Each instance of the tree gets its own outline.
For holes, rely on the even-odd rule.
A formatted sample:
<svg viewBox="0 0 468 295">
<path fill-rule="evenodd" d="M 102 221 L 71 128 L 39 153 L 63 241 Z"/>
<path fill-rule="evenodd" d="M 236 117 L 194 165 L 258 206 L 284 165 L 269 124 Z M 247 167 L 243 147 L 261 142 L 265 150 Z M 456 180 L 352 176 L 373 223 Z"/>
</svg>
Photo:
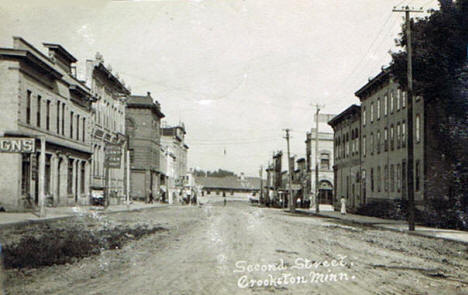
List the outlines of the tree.
<svg viewBox="0 0 468 295">
<path fill-rule="evenodd" d="M 440 156 L 437 168 L 427 167 L 436 173 L 439 181 L 425 184 L 430 222 L 439 221 L 443 226 L 456 227 L 463 227 L 457 221 L 460 212 L 468 210 L 468 195 L 467 174 L 464 170 L 467 164 L 465 151 L 468 144 L 468 119 L 467 115 L 468 99 L 468 0 L 460 0 L 455 2 L 450 0 L 439 0 L 440 10 L 432 10 L 428 16 L 415 22 L 411 22 L 412 30 L 414 95 L 424 97 L 424 112 L 426 117 L 431 115 L 438 120 L 426 124 L 425 129 L 431 139 L 431 147 L 426 148 L 438 152 Z M 396 80 L 403 88 L 407 88 L 407 56 L 404 50 L 392 53 L 392 72 Z M 405 25 L 403 25 L 402 32 L 396 42 L 400 48 L 406 47 L 407 42 Z"/>
</svg>

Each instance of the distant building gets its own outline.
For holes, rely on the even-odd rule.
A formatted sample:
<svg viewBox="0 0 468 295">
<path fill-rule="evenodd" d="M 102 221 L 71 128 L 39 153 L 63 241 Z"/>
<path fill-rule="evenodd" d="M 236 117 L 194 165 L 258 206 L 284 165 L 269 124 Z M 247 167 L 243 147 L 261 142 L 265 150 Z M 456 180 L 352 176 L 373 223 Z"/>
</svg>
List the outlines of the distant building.
<svg viewBox="0 0 468 295">
<path fill-rule="evenodd" d="M 250 195 L 255 195 L 260 192 L 261 179 L 257 177 L 245 177 L 242 173 L 239 177 L 235 176 L 219 177 L 194 177 L 195 184 L 201 188 L 202 195 L 207 196 L 213 195 L 226 196 L 230 196 L 234 195 L 243 197 L 247 197 Z"/>
<path fill-rule="evenodd" d="M 162 135 L 161 140 L 161 144 L 164 152 L 166 167 L 165 175 L 166 177 L 166 185 L 169 203 L 173 203 L 175 201 L 175 197 L 180 191 L 184 187 L 186 178 L 188 172 L 187 165 L 187 157 L 189 148 L 185 141 L 186 130 L 184 124 L 178 124 L 180 125 L 162 127 L 161 130 Z"/>
<path fill-rule="evenodd" d="M 319 184 L 319 204 L 332 204 L 333 186 L 333 166 L 334 162 L 333 139 L 333 133 L 329 132 L 319 132 L 318 135 L 318 158 L 317 156 L 319 171 Z M 311 195 L 315 195 L 316 189 L 316 151 L 315 145 L 316 143 L 316 131 L 314 127 L 310 133 L 311 140 L 310 144 L 311 156 L 310 164 L 311 174 Z"/>
<path fill-rule="evenodd" d="M 149 92 L 144 96 L 137 96 L 133 95 L 128 98 L 126 109 L 126 129 L 129 142 L 128 147 L 130 154 L 130 194 L 132 198 L 139 199 L 150 200 L 150 194 L 155 199 L 161 199 L 161 185 L 164 186 L 165 182 L 164 173 L 165 163 L 161 163 L 161 137 L 160 120 L 164 117 L 159 103 L 153 100 Z"/>
<path fill-rule="evenodd" d="M 86 82 L 93 94 L 97 99 L 92 106 L 93 111 L 91 141 L 93 155 L 92 160 L 92 166 L 91 189 L 93 193 L 102 194 L 106 186 L 105 167 L 105 153 L 106 145 L 111 144 L 117 144 L 121 146 L 122 155 L 125 155 L 126 148 L 125 123 L 125 103 L 126 99 L 130 94 L 129 90 L 116 74 L 113 74 L 110 66 L 105 66 L 102 55 L 97 52 L 95 60 L 87 60 L 86 65 Z M 126 193 L 125 170 L 126 172 L 124 157 L 122 157 L 120 168 L 109 168 L 109 190 L 112 196 L 116 197 L 109 200 L 110 204 L 114 204 L 122 200 Z"/>
<path fill-rule="evenodd" d="M 93 96 L 89 88 L 75 77 L 73 64 L 78 60 L 59 44 L 46 43 L 42 44 L 48 49 L 48 57 L 20 37 L 13 37 L 13 48 L 0 48 L 0 96 L 3 104 L 0 110 L 0 131 L 4 137 L 28 137 L 37 139 L 35 153 L 0 153 L 0 160 L 3 168 L 0 172 L 0 205 L 7 209 L 20 210 L 38 205 L 40 180 L 39 162 L 40 146 L 38 138 L 43 136 L 46 142 L 45 149 L 45 166 L 44 185 L 48 203 L 58 206 L 81 204 L 89 204 L 89 180 L 92 150 L 91 129 L 91 106 Z"/>
</svg>

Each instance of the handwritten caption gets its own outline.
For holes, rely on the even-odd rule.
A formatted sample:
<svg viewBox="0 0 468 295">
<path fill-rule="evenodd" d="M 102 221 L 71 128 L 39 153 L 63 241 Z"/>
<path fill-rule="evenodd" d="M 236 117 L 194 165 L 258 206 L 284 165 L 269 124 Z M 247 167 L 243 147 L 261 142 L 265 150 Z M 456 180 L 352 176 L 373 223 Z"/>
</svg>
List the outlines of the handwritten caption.
<svg viewBox="0 0 468 295">
<path fill-rule="evenodd" d="M 334 282 L 356 280 L 356 276 L 350 274 L 346 271 L 354 264 L 347 261 L 347 256 L 341 255 L 337 255 L 336 259 L 328 260 L 321 260 L 315 261 L 305 258 L 296 258 L 292 265 L 286 264 L 282 258 L 276 263 L 259 264 L 257 263 L 251 264 L 244 260 L 240 260 L 235 263 L 235 268 L 233 272 L 240 274 L 236 285 L 240 288 L 267 287 L 278 287 L 288 285 L 333 283 Z"/>
</svg>

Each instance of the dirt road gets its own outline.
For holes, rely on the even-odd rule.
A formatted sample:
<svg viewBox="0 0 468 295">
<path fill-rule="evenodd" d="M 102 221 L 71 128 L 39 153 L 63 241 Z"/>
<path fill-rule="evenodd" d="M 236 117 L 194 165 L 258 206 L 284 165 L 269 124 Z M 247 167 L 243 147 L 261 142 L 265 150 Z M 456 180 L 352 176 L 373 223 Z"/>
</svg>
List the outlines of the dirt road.
<svg viewBox="0 0 468 295">
<path fill-rule="evenodd" d="M 229 202 L 225 208 L 219 203 L 207 203 L 201 207 L 177 206 L 135 213 L 125 213 L 109 215 L 107 220 L 156 223 L 168 229 L 130 243 L 121 249 L 105 251 L 99 256 L 89 257 L 72 264 L 48 267 L 24 272 L 8 271 L 7 294 L 468 294 L 468 250 L 464 245 L 369 228 L 341 224 L 327 219 L 291 215 L 280 210 L 253 207 L 244 202 Z"/>
</svg>

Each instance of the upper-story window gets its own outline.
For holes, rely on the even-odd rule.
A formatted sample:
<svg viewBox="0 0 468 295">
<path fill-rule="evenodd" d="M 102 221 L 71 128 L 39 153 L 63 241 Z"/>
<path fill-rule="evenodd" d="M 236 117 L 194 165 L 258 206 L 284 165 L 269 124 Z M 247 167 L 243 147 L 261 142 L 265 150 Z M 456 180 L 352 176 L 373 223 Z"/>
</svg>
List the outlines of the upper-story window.
<svg viewBox="0 0 468 295">
<path fill-rule="evenodd" d="M 86 129 L 86 119 L 84 116 L 83 120 L 82 131 L 82 141 L 85 142 L 86 138 L 85 139 Z"/>
<path fill-rule="evenodd" d="M 372 123 L 374 119 L 374 106 L 372 102 L 370 105 L 370 122 Z"/>
<path fill-rule="evenodd" d="M 50 128 L 50 102 L 51 101 L 47 100 L 46 105 L 46 130 L 49 130 Z"/>
<path fill-rule="evenodd" d="M 392 124 L 390 128 L 390 146 L 391 150 L 394 150 L 394 125 Z"/>
<path fill-rule="evenodd" d="M 421 137 L 420 134 L 420 115 L 418 114 L 416 115 L 415 124 L 415 138 L 417 143 L 420 142 Z"/>
<path fill-rule="evenodd" d="M 379 129 L 377 132 L 377 144 L 376 142 L 377 150 L 377 154 L 381 153 L 380 152 L 381 146 L 381 133 Z"/>
<path fill-rule="evenodd" d="M 394 109 L 394 91 L 391 91 L 390 94 L 390 113 L 393 113 Z"/>
<path fill-rule="evenodd" d="M 366 124 L 366 108 L 364 105 L 362 113 L 362 125 L 365 126 Z"/>
<path fill-rule="evenodd" d="M 79 140 L 80 138 L 80 115 L 77 115 L 76 118 L 76 130 L 77 128 L 76 135 L 76 139 Z"/>
<path fill-rule="evenodd" d="M 61 126 L 62 135 L 65 136 L 65 103 L 62 103 L 62 128 Z"/>
<path fill-rule="evenodd" d="M 380 96 L 377 100 L 377 111 L 376 109 L 377 115 L 377 120 L 381 119 L 380 118 Z"/>
<path fill-rule="evenodd" d="M 70 113 L 70 138 L 73 138 L 73 124 L 74 114 L 72 110 Z"/>
<path fill-rule="evenodd" d="M 370 135 L 370 154 L 373 155 L 374 153 L 374 135 L 372 132 Z"/>
<path fill-rule="evenodd" d="M 26 105 L 26 124 L 30 124 L 31 122 L 31 91 L 27 90 Z"/>
<path fill-rule="evenodd" d="M 406 147 L 406 125 L 405 121 L 403 121 L 401 127 L 401 133 L 402 131 L 401 140 L 401 145 L 402 147 Z"/>
<path fill-rule="evenodd" d="M 384 106 L 383 104 L 384 110 L 384 116 L 387 116 L 388 98 L 388 96 L 387 93 L 384 97 L 384 104 L 383 102 Z"/>
<path fill-rule="evenodd" d="M 407 96 L 407 92 L 403 91 L 401 92 L 402 104 L 402 108 L 405 108 L 406 106 Z"/>
<path fill-rule="evenodd" d="M 36 114 L 37 112 L 36 118 L 37 123 L 36 121 L 36 123 L 37 127 L 41 127 L 41 97 L 39 94 L 37 97 L 37 107 Z"/>
<path fill-rule="evenodd" d="M 388 149 L 388 130 L 385 126 L 384 131 L 384 150 L 387 151 Z"/>
<path fill-rule="evenodd" d="M 397 95 L 396 100 L 396 108 L 398 112 L 400 109 L 401 94 L 401 90 L 399 89 L 396 90 Z"/>
<path fill-rule="evenodd" d="M 399 122 L 397 124 L 396 131 L 397 135 L 396 133 L 397 141 L 397 149 L 399 149 L 401 145 L 401 126 Z"/>
<path fill-rule="evenodd" d="M 363 136 L 362 145 L 362 149 L 363 157 L 367 156 L 366 155 L 366 136 Z"/>
<path fill-rule="evenodd" d="M 321 153 L 320 156 L 320 169 L 329 170 L 330 168 L 330 161 L 329 157 L 330 157 L 329 153 Z"/>
<path fill-rule="evenodd" d="M 56 114 L 56 130 L 57 134 L 60 134 L 60 108 L 61 110 L 60 106 L 60 102 L 58 101 L 57 101 Z"/>
</svg>

